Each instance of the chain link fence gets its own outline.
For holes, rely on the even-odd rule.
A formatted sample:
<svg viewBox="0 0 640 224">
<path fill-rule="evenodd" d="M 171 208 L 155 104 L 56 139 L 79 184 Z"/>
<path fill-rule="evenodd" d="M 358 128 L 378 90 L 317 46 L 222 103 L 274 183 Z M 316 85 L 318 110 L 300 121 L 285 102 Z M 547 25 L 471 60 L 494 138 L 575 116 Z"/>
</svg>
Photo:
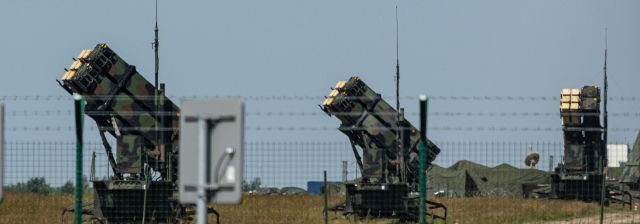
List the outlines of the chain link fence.
<svg viewBox="0 0 640 224">
<path fill-rule="evenodd" d="M 427 199 L 447 206 L 447 223 L 453 223 L 456 219 L 461 223 L 542 223 L 552 220 L 571 220 L 564 223 L 596 223 L 599 212 L 599 203 L 577 200 L 553 200 L 538 198 L 545 194 L 538 190 L 549 186 L 550 176 L 564 157 L 564 144 L 560 142 L 519 142 L 435 141 L 441 152 L 427 172 Z M 323 221 L 323 171 L 327 171 L 327 179 L 331 184 L 327 189 L 330 205 L 344 199 L 346 190 L 343 181 L 363 178 L 349 142 L 333 141 L 305 142 L 290 141 L 286 142 L 246 142 L 244 154 L 244 202 L 239 205 L 211 205 L 220 212 L 221 220 L 233 223 L 251 220 L 272 220 L 266 223 L 317 223 Z M 5 200 L 0 206 L 0 223 L 49 223 L 59 219 L 60 211 L 73 204 L 73 193 L 75 189 L 75 142 L 5 142 L 4 165 Z M 112 174 L 102 142 L 84 142 L 83 165 L 85 201 L 92 201 L 93 193 L 92 180 L 107 180 Z M 608 180 L 613 183 L 620 175 L 630 153 L 630 143 L 609 144 L 609 156 Z M 611 204 L 605 209 L 607 222 L 640 220 L 636 211 L 617 204 Z M 532 153 L 538 153 L 539 158 L 533 166 L 525 164 L 525 157 Z M 336 223 L 352 222 L 336 213 L 338 218 L 332 221 Z M 363 219 L 375 219 L 375 214 L 365 214 Z M 20 216 L 17 211 L 28 212 L 28 216 Z M 383 223 L 396 221 L 384 219 Z"/>
</svg>

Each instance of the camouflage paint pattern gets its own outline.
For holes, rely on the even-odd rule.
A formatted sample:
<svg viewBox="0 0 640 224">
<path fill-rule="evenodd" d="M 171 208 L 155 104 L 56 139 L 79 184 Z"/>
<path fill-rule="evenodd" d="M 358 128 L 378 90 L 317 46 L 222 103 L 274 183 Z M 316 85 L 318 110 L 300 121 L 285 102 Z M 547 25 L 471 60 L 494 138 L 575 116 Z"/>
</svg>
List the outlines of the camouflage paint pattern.
<svg viewBox="0 0 640 224">
<path fill-rule="evenodd" d="M 580 92 L 580 109 L 577 111 L 572 111 L 572 113 L 580 113 L 591 114 L 584 116 L 575 116 L 571 119 L 578 119 L 581 121 L 563 125 L 563 128 L 575 128 L 570 131 L 564 129 L 563 136 L 565 145 L 564 160 L 564 166 L 568 171 L 591 172 L 602 172 L 603 168 L 600 161 L 606 162 L 606 150 L 602 137 L 602 131 L 576 131 L 576 128 L 581 128 L 598 129 L 602 128 L 600 121 L 600 89 L 596 86 L 584 86 Z"/>
<path fill-rule="evenodd" d="M 363 164 L 362 177 L 367 178 L 381 178 L 386 170 L 394 174 L 398 166 L 402 169 L 402 165 L 406 164 L 416 171 L 419 163 L 417 155 L 421 145 L 420 132 L 408 122 L 404 121 L 398 130 L 397 111 L 361 80 L 357 77 L 351 77 L 343 87 L 339 89 L 339 93 L 331 98 L 332 102 L 327 104 L 322 108 L 326 113 L 337 117 L 342 123 L 339 129 L 363 149 Z M 428 149 L 427 164 L 431 163 L 441 150 L 429 140 L 427 144 Z M 404 155 L 400 151 L 400 145 L 404 145 Z M 404 138 L 399 142 L 399 136 L 402 131 Z M 407 158 L 408 162 L 400 161 L 400 158 Z"/>
<path fill-rule="evenodd" d="M 177 148 L 179 139 L 177 133 L 179 126 L 179 108 L 170 100 L 163 97 L 154 98 L 156 88 L 141 75 L 137 72 L 135 67 L 126 62 L 105 44 L 98 44 L 89 54 L 82 58 L 78 57 L 80 66 L 71 69 L 76 75 L 63 77 L 64 88 L 68 88 L 72 91 L 85 97 L 87 102 L 85 112 L 101 126 L 108 130 L 115 138 L 115 134 L 113 130 L 112 117 L 114 118 L 117 126 L 124 139 L 119 139 L 117 156 L 118 163 L 124 162 L 122 171 L 139 165 L 129 162 L 130 158 L 145 151 L 154 150 L 160 145 L 156 141 L 156 124 L 158 124 L 160 139 L 164 139 L 165 153 L 174 152 Z M 129 143 L 129 137 L 124 136 L 135 136 L 140 143 L 133 144 Z M 156 105 L 160 106 L 162 114 L 155 115 Z M 138 173 L 137 168 L 131 168 L 131 172 Z M 141 148 L 139 153 L 137 148 L 129 148 L 133 145 Z M 164 96 L 163 91 L 159 91 L 158 96 Z M 160 159 L 160 156 L 154 156 L 150 159 Z M 120 145 L 122 141 L 127 146 Z"/>
<path fill-rule="evenodd" d="M 155 144 L 155 131 L 156 119 L 153 115 L 156 105 L 154 97 L 155 87 L 136 71 L 135 66 L 131 66 L 123 60 L 105 44 L 98 44 L 70 80 L 64 83 L 77 93 L 86 97 L 87 101 L 88 114 L 95 111 L 112 113 L 124 127 L 131 127 L 136 129 L 131 133 L 142 135 L 149 141 Z M 165 116 L 165 123 L 161 127 L 177 129 L 179 122 L 178 114 L 180 109 L 167 98 L 159 103 L 165 112 L 170 112 L 173 116 Z M 89 115 L 95 119 L 104 119 L 105 115 Z M 167 136 L 171 136 L 174 132 L 169 130 Z M 175 139 L 171 145 L 177 145 L 177 139 Z"/>
<path fill-rule="evenodd" d="M 366 151 L 363 147 L 363 155 L 362 159 L 363 165 L 362 171 L 363 177 L 368 178 L 382 178 L 383 173 L 382 164 L 388 159 L 384 153 L 384 149 L 378 148 L 372 141 L 372 147 L 367 148 Z"/>
<path fill-rule="evenodd" d="M 640 177 L 640 132 L 639 132 L 632 149 L 631 154 L 624 168 L 621 176 L 619 182 L 622 183 L 630 183 L 637 184 Z"/>
<path fill-rule="evenodd" d="M 599 103 L 598 99 L 590 97 L 583 97 L 582 100 L 582 106 L 583 110 L 595 110 L 599 109 Z"/>
<path fill-rule="evenodd" d="M 583 165 L 584 150 L 584 146 L 582 145 L 565 145 L 565 151 L 564 158 L 565 166 L 567 169 L 576 170 L 582 170 Z"/>
<path fill-rule="evenodd" d="M 600 89 L 595 86 L 584 86 L 581 91 L 581 97 L 592 98 L 596 98 L 599 103 L 600 99 Z"/>
<path fill-rule="evenodd" d="M 142 167 L 142 156 L 143 140 L 142 136 L 136 135 L 122 135 L 117 137 L 117 167 L 116 171 L 119 173 L 141 173 Z"/>
<path fill-rule="evenodd" d="M 105 130 L 117 138 L 116 159 L 112 156 L 109 146 L 104 144 L 110 161 L 117 160 L 114 166 L 116 175 L 110 176 L 111 180 L 103 181 L 94 180 L 94 200 L 93 215 L 106 223 L 132 223 L 140 218 L 143 213 L 144 204 L 146 204 L 146 216 L 164 219 L 176 218 L 184 206 L 178 205 L 174 194 L 176 181 L 178 181 L 176 152 L 179 141 L 178 131 L 179 125 L 179 108 L 170 100 L 165 98 L 164 90 L 159 90 L 136 71 L 136 67 L 127 63 L 105 44 L 99 44 L 89 53 L 81 53 L 68 74 L 62 77 L 63 87 L 67 92 L 81 94 L 86 100 L 85 113 L 95 120 L 101 131 Z M 144 163 L 159 173 L 161 178 L 153 180 L 149 188 L 144 189 L 141 179 L 145 177 L 142 171 Z M 126 177 L 121 173 L 139 174 Z M 159 97 L 155 98 L 156 90 Z M 157 107 L 160 113 L 155 113 Z"/>
</svg>

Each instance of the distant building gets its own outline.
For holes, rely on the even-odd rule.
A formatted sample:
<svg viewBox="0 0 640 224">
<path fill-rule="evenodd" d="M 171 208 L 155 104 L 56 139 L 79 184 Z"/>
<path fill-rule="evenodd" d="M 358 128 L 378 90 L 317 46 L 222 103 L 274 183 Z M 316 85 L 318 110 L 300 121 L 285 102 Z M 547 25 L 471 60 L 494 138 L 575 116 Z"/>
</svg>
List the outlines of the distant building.
<svg viewBox="0 0 640 224">
<path fill-rule="evenodd" d="M 325 186 L 324 185 L 324 181 L 309 181 L 307 184 L 307 192 L 311 194 L 312 195 L 319 195 L 321 192 L 321 187 Z M 327 181 L 327 184 L 331 183 L 342 184 L 342 182 L 331 181 Z"/>
<path fill-rule="evenodd" d="M 629 151 L 629 145 L 627 144 L 607 144 L 607 148 L 608 164 L 609 167 L 624 167 L 628 159 Z"/>
</svg>

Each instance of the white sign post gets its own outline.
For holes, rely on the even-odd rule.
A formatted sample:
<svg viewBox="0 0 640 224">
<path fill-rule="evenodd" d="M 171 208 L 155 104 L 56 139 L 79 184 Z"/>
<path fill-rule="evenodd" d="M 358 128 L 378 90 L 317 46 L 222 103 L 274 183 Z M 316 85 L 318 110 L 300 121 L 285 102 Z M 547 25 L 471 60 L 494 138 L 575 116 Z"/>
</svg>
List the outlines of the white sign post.
<svg viewBox="0 0 640 224">
<path fill-rule="evenodd" d="M 237 204 L 241 202 L 243 194 L 242 189 L 243 144 L 244 126 L 244 102 L 240 99 L 208 99 L 206 100 L 190 100 L 182 102 L 180 122 L 179 171 L 180 180 L 179 184 L 180 202 L 185 204 L 192 203 L 197 203 L 197 223 L 206 223 L 208 209 L 205 205 L 209 202 L 219 204 Z"/>
</svg>

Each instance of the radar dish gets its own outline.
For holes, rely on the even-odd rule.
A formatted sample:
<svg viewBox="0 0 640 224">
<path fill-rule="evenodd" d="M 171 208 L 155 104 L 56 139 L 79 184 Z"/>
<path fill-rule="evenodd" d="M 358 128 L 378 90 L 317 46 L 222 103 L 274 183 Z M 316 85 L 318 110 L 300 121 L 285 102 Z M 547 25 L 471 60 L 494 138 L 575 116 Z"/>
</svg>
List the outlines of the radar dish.
<svg viewBox="0 0 640 224">
<path fill-rule="evenodd" d="M 529 169 L 535 169 L 535 165 L 538 163 L 539 159 L 539 155 L 537 151 L 532 150 L 531 146 L 529 146 L 529 150 L 533 151 L 533 153 L 528 154 L 525 158 L 525 164 L 531 168 Z"/>
</svg>

